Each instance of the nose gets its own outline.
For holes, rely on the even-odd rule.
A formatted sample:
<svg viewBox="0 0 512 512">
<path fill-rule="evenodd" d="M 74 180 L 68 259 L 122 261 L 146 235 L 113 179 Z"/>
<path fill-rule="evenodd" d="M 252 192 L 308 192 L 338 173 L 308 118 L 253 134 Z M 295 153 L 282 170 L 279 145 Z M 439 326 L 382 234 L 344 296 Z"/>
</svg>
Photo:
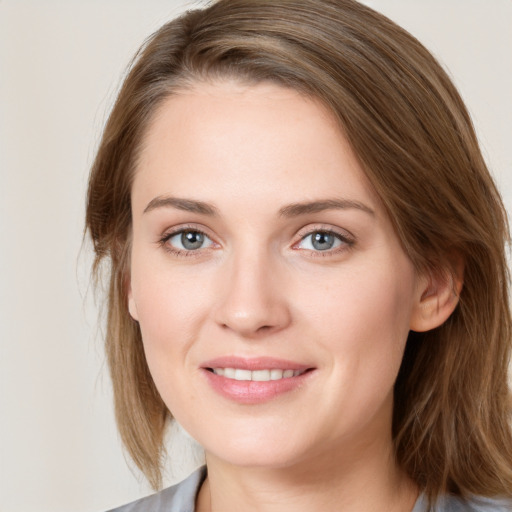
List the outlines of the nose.
<svg viewBox="0 0 512 512">
<path fill-rule="evenodd" d="M 219 284 L 220 294 L 215 313 L 217 322 L 223 329 L 227 329 L 245 338 L 257 338 L 264 335 L 277 332 L 287 327 L 291 321 L 290 309 L 282 269 L 266 254 L 247 254 L 232 258 L 227 262 Z"/>
</svg>

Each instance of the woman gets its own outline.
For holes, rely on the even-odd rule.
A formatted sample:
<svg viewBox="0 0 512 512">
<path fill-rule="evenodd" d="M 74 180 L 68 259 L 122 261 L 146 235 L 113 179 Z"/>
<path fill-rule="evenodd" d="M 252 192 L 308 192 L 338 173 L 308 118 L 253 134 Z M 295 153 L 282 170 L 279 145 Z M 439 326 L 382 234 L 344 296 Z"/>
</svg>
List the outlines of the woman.
<svg viewBox="0 0 512 512">
<path fill-rule="evenodd" d="M 500 197 L 482 159 L 468 113 L 446 74 L 418 41 L 384 17 L 352 0 L 220 0 L 204 10 L 192 11 L 162 27 L 140 51 L 111 114 L 91 173 L 86 221 L 96 250 L 95 270 L 106 259 L 111 266 L 106 343 L 120 433 L 130 455 L 156 489 L 160 486 L 164 428 L 171 415 L 205 448 L 206 466 L 181 484 L 118 510 L 227 511 L 234 510 L 388 510 L 392 511 L 511 510 L 512 484 L 512 443 L 507 371 L 510 354 L 510 320 L 505 249 L 507 221 Z"/>
</svg>

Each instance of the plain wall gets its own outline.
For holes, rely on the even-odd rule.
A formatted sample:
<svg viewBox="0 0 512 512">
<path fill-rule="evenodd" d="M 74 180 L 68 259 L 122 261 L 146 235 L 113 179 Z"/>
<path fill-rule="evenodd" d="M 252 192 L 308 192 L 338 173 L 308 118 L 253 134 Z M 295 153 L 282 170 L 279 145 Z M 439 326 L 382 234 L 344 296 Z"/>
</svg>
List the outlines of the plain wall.
<svg viewBox="0 0 512 512">
<path fill-rule="evenodd" d="M 81 251 L 87 173 L 105 120 L 126 66 L 141 42 L 160 25 L 194 3 L 177 0 L 89 0 L 85 2 L 66 0 L 0 0 L 0 512 L 98 512 L 151 492 L 138 475 L 129 470 L 115 429 L 111 404 L 111 392 L 97 322 L 98 306 L 89 285 L 90 247 L 86 244 Z M 397 21 L 419 38 L 449 70 L 468 105 L 489 164 L 501 188 L 509 211 L 512 205 L 512 1 L 503 0 L 367 0 L 368 4 Z M 180 441 L 174 449 L 176 463 L 169 471 L 167 482 L 179 480 L 198 463 L 188 459 Z"/>
</svg>

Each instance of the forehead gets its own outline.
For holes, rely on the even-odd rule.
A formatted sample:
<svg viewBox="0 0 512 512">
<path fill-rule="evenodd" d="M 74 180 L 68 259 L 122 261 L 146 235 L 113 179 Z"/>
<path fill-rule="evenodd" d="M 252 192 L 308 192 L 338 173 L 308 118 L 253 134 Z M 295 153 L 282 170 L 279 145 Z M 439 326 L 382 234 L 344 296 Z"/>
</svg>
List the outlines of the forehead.
<svg viewBox="0 0 512 512">
<path fill-rule="evenodd" d="M 245 193 L 281 197 L 289 195 L 289 200 L 308 199 L 332 195 L 333 188 L 343 195 L 370 195 L 376 199 L 355 155 L 343 134 L 335 118 L 319 101 L 306 97 L 295 90 L 272 84 L 246 85 L 231 81 L 201 83 L 173 94 L 161 104 L 146 132 L 136 172 L 133 191 L 134 196 L 168 193 L 189 196 L 192 190 L 197 199 L 210 199 L 212 193 L 221 193 L 224 186 L 228 195 Z"/>
</svg>

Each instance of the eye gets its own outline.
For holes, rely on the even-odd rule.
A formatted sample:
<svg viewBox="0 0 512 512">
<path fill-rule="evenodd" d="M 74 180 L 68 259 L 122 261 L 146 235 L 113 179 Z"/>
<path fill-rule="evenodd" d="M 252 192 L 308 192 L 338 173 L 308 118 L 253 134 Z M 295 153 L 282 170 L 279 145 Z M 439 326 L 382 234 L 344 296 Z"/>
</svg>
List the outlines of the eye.
<svg viewBox="0 0 512 512">
<path fill-rule="evenodd" d="M 324 252 L 339 248 L 344 245 L 348 246 L 352 245 L 352 241 L 337 233 L 330 231 L 318 230 L 310 233 L 303 237 L 295 247 L 299 249 Z"/>
<path fill-rule="evenodd" d="M 213 245 L 213 241 L 208 236 L 202 232 L 197 230 L 187 229 L 167 235 L 162 241 L 170 248 L 177 252 L 184 252 L 195 251 L 209 247 Z"/>
</svg>

